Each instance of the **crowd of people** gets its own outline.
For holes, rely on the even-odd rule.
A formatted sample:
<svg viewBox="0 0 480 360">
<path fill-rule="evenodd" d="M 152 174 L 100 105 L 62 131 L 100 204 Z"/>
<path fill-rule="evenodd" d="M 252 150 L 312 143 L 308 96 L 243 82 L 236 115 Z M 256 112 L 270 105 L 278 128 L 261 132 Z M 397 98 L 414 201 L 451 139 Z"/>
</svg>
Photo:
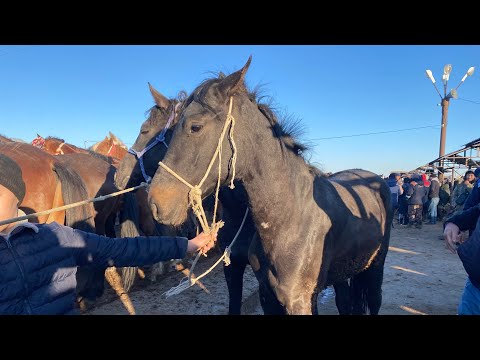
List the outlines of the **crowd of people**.
<svg viewBox="0 0 480 360">
<path fill-rule="evenodd" d="M 426 215 L 429 224 L 434 224 L 438 221 L 444 220 L 444 229 L 442 238 L 445 242 L 446 248 L 458 255 L 468 276 L 466 282 L 457 311 L 458 315 L 480 315 L 480 178 L 480 167 L 474 172 L 470 170 L 466 171 L 463 177 L 458 178 L 452 185 L 441 173 L 439 177 L 432 173 L 427 181 L 426 174 L 414 174 L 409 177 L 402 178 L 399 173 L 391 173 L 387 181 L 391 189 L 392 202 L 398 216 L 398 222 L 409 227 L 415 226 L 421 229 L 424 215 Z"/>
<path fill-rule="evenodd" d="M 392 203 L 395 209 L 397 223 L 409 227 L 422 228 L 424 220 L 429 224 L 434 224 L 448 217 L 462 212 L 469 196 L 473 189 L 476 181 L 480 175 L 480 168 L 477 174 L 470 170 L 465 173 L 463 177 L 457 178 L 453 183 L 441 173 L 437 176 L 434 172 L 429 175 L 417 173 L 402 177 L 400 173 L 391 173 L 386 181 L 390 187 L 392 198 Z"/>
</svg>

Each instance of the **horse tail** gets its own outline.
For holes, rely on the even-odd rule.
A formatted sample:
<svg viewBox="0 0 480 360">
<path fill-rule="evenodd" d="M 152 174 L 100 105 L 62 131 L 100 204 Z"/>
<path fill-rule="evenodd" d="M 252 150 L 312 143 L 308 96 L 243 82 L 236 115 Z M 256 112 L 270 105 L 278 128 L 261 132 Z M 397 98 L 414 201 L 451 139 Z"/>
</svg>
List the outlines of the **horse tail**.
<svg viewBox="0 0 480 360">
<path fill-rule="evenodd" d="M 119 219 L 120 225 L 119 227 L 120 237 L 140 237 L 138 204 L 135 197 L 135 194 L 131 193 L 127 193 L 123 195 L 123 203 L 120 210 Z M 122 267 L 121 272 L 122 284 L 126 293 L 130 290 L 134 283 L 137 271 L 137 267 Z"/>
<path fill-rule="evenodd" d="M 57 175 L 62 185 L 62 194 L 65 205 L 89 199 L 88 198 L 88 193 L 84 183 L 80 177 L 76 172 L 66 165 L 58 162 L 54 164 L 53 170 Z M 68 209 L 65 211 L 66 215 L 66 225 L 77 229 L 93 233 L 95 232 L 94 211 L 92 203 L 90 203 L 83 205 Z"/>
</svg>

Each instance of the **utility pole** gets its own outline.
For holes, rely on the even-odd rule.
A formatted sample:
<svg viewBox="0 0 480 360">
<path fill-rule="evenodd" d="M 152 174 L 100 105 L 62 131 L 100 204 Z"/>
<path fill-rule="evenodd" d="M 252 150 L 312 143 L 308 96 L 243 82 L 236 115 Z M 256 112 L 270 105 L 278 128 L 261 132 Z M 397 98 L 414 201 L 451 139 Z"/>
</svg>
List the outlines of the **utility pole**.
<svg viewBox="0 0 480 360">
<path fill-rule="evenodd" d="M 441 101 L 442 112 L 441 125 L 441 130 L 439 152 L 439 157 L 445 156 L 446 133 L 448 117 L 448 113 L 449 103 L 451 98 L 457 99 L 458 95 L 456 90 L 461 86 L 467 77 L 472 75 L 474 72 L 474 67 L 470 67 L 460 82 L 455 89 L 451 89 L 451 90 L 447 95 L 447 86 L 450 74 L 452 69 L 452 65 L 448 64 L 444 66 L 444 72 L 442 77 L 442 81 L 444 86 L 444 96 L 441 95 L 435 83 L 435 80 L 431 71 L 432 70 L 426 70 L 426 75 L 432 82 L 436 90 L 440 97 Z M 440 167 L 444 166 L 443 165 L 443 160 L 440 160 Z"/>
</svg>

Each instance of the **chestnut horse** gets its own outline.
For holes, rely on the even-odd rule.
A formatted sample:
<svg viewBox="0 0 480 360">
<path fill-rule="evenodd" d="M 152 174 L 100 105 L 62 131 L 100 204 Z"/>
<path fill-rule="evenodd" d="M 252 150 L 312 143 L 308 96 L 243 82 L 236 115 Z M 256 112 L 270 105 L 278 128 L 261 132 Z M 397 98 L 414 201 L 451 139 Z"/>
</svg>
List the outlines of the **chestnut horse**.
<svg viewBox="0 0 480 360">
<path fill-rule="evenodd" d="M 89 197 L 84 183 L 80 177 L 69 165 L 59 162 L 57 158 L 29 144 L 16 142 L 4 143 L 0 141 L 0 153 L 10 157 L 20 166 L 26 188 L 25 198 L 18 207 L 27 214 L 43 211 L 84 200 Z M 46 215 L 41 215 L 29 221 L 40 223 L 50 223 L 54 221 L 78 229 L 89 232 L 95 232 L 93 204 L 84 205 Z M 83 267 L 77 273 L 77 294 L 82 297 L 88 289 L 84 286 L 86 277 L 82 275 Z"/>
<path fill-rule="evenodd" d="M 45 137 L 42 149 L 47 152 L 53 155 L 60 155 L 76 153 L 83 153 L 87 154 L 88 152 L 87 150 L 83 149 L 71 144 L 64 142 L 66 140 L 50 136 L 46 138 Z M 36 138 L 32 142 L 40 138 L 38 134 Z"/>
<path fill-rule="evenodd" d="M 128 149 L 124 143 L 113 134 L 109 131 L 109 136 L 103 140 L 95 144 L 90 147 L 91 150 L 104 155 L 113 157 L 117 159 L 122 160 L 127 153 Z"/>
<path fill-rule="evenodd" d="M 8 143 L 13 142 L 15 141 L 7 137 L 0 135 L 0 142 Z"/>
</svg>

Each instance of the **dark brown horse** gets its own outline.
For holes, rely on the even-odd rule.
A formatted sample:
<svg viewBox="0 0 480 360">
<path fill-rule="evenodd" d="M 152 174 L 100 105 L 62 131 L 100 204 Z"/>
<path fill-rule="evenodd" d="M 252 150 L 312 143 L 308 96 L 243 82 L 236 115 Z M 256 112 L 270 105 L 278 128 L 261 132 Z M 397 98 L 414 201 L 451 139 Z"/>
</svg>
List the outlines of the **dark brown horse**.
<svg viewBox="0 0 480 360">
<path fill-rule="evenodd" d="M 268 106 L 257 103 L 255 96 L 246 89 L 244 78 L 250 64 L 250 59 L 242 69 L 228 76 L 210 79 L 198 86 L 187 100 L 175 130 L 163 163 L 192 185 L 200 184 L 219 142 L 223 144 L 220 179 L 224 185 L 233 177 L 243 181 L 259 236 L 252 242 L 249 252 L 250 263 L 260 284 L 260 298 L 265 314 L 317 314 L 317 297 L 319 291 L 329 285 L 335 285 L 337 306 L 341 314 L 363 314 L 369 310 L 371 314 L 378 314 L 381 304 L 381 290 L 385 257 L 387 253 L 393 215 L 389 188 L 385 181 L 373 173 L 358 169 L 342 171 L 327 177 L 306 162 L 302 155 L 304 147 L 288 133 Z M 181 224 L 187 216 L 189 188 L 177 179 L 163 167 L 159 167 L 152 181 L 149 194 L 152 210 L 161 223 Z M 213 193 L 217 180 L 217 167 L 206 178 L 202 186 L 203 196 Z M 229 136 L 220 139 L 223 130 L 232 130 L 232 116 L 235 122 L 233 136 L 235 144 Z"/>
<path fill-rule="evenodd" d="M 89 199 L 109 194 L 118 191 L 114 183 L 115 167 L 108 163 L 107 159 L 104 160 L 99 157 L 89 153 L 69 153 L 71 154 L 60 155 L 56 157 L 58 161 L 74 169 L 82 179 L 86 187 Z M 120 197 L 113 197 L 105 200 L 94 203 L 95 225 L 96 233 L 100 235 L 105 235 L 111 237 L 116 237 L 114 228 L 116 213 L 119 207 L 120 201 Z"/>
<path fill-rule="evenodd" d="M 70 167 L 76 171 L 85 183 L 89 198 L 94 198 L 110 194 L 119 190 L 114 183 L 114 179 L 116 168 L 108 162 L 108 157 L 92 152 L 86 154 L 78 153 L 74 153 L 56 156 L 56 159 L 65 165 Z M 119 235 L 122 237 L 134 237 L 139 235 L 138 226 L 139 219 L 136 213 L 133 215 L 127 212 L 136 207 L 135 197 L 127 196 L 123 197 L 118 196 L 99 201 L 94 203 L 95 225 L 95 232 L 100 235 L 105 235 L 109 237 L 116 237 L 115 224 L 117 214 L 120 210 L 120 217 L 127 221 L 120 221 L 120 228 Z M 88 280 L 85 280 L 85 287 L 88 288 L 88 296 L 84 295 L 90 300 L 100 297 L 103 293 L 104 287 L 104 269 L 89 269 L 87 274 Z M 122 285 L 127 293 L 133 284 L 136 272 L 136 268 L 121 268 Z M 133 201 L 133 204 L 125 204 L 121 202 L 128 202 Z M 133 217 L 133 221 L 126 220 Z"/>
<path fill-rule="evenodd" d="M 165 97 L 149 84 L 149 89 L 156 104 L 148 112 L 148 118 L 141 126 L 140 131 L 134 144 L 122 161 L 116 175 L 116 183 L 121 188 L 138 185 L 142 181 L 148 182 L 158 168 L 158 162 L 162 160 L 167 150 L 169 143 L 178 120 L 178 106 L 184 98 L 184 93 L 180 93 L 177 99 L 169 99 Z M 232 263 L 228 266 L 224 266 L 224 273 L 229 293 L 229 315 L 240 314 L 241 310 L 244 272 L 248 263 L 248 249 L 255 232 L 255 228 L 250 212 L 237 240 L 231 250 L 230 258 Z M 222 251 L 229 246 L 240 226 L 248 203 L 246 193 L 241 183 L 237 183 L 234 191 L 221 188 L 219 196 L 223 211 L 219 211 L 219 216 L 226 222 L 218 236 L 219 244 Z M 208 200 L 212 201 L 211 196 Z"/>
</svg>

